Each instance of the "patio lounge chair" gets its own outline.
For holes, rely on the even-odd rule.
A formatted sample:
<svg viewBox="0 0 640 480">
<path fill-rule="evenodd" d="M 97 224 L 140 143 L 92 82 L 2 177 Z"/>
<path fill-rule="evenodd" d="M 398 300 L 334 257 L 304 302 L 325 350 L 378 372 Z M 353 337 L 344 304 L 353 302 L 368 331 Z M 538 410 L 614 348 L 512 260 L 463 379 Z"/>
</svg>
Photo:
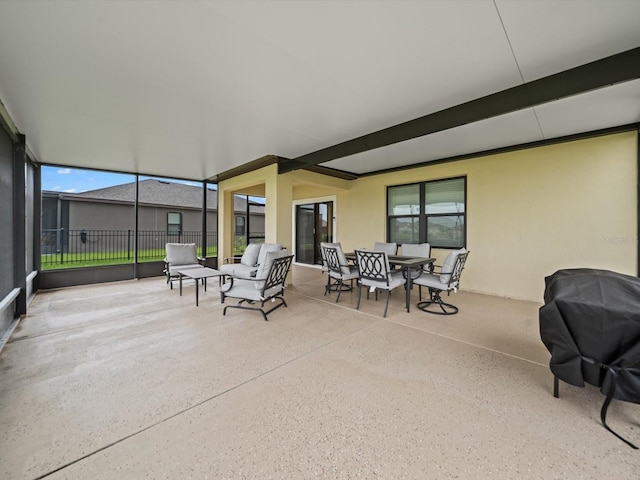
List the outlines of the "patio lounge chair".
<svg viewBox="0 0 640 480">
<path fill-rule="evenodd" d="M 461 275 L 470 252 L 463 248 L 463 249 L 450 252 L 446 258 L 441 268 L 439 273 L 424 273 L 419 277 L 413 280 L 414 284 L 427 287 L 429 290 L 430 299 L 426 301 L 422 301 L 420 296 L 420 300 L 417 306 L 419 309 L 428 313 L 443 315 L 450 315 L 458 313 L 458 308 L 451 304 L 444 302 L 441 297 L 441 292 L 446 291 L 448 295 L 452 291 L 456 292 L 459 285 Z"/>
<path fill-rule="evenodd" d="M 268 320 L 267 315 L 283 305 L 287 307 L 284 296 L 285 281 L 293 259 L 293 255 L 288 255 L 286 250 L 280 250 L 266 253 L 264 262 L 260 264 L 255 277 L 249 278 L 230 277 L 230 282 L 225 284 L 221 288 L 221 303 L 224 303 L 227 297 L 240 299 L 237 305 L 226 305 L 223 311 L 224 316 L 228 308 L 246 309 L 258 311 L 263 315 L 264 321 Z M 264 306 L 267 301 L 278 302 L 275 306 L 265 311 Z"/>
<path fill-rule="evenodd" d="M 166 255 L 164 259 L 165 266 L 163 271 L 167 278 L 167 283 L 173 288 L 172 280 L 179 278 L 179 274 L 175 271 L 178 269 L 193 268 L 204 268 L 202 262 L 206 259 L 197 256 L 196 243 L 190 243 L 186 244 L 180 243 L 167 243 L 165 246 Z"/>
<path fill-rule="evenodd" d="M 250 243 L 246 248 L 242 256 L 236 264 L 235 257 L 225 258 L 224 264 L 220 266 L 219 271 L 226 276 L 234 276 L 242 278 L 249 278 L 255 276 L 260 264 L 264 262 L 267 252 L 278 251 L 282 250 L 282 245 L 273 243 Z"/>
</svg>

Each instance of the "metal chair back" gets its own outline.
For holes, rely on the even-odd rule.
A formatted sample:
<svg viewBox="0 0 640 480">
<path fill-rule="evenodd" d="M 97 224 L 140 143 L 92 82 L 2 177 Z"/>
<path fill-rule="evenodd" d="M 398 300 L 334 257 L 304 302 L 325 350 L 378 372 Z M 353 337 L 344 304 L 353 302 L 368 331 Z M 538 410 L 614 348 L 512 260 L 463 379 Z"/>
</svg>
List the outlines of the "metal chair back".
<svg viewBox="0 0 640 480">
<path fill-rule="evenodd" d="M 387 252 L 382 251 L 355 250 L 357 264 L 359 271 L 359 276 L 360 280 L 369 280 L 377 282 L 386 282 L 387 286 L 389 282 L 390 269 Z"/>
<path fill-rule="evenodd" d="M 262 293 L 272 288 L 279 286 L 284 288 L 287 275 L 291 265 L 293 257 L 293 255 L 288 256 L 275 259 L 272 264 L 262 288 Z"/>
</svg>

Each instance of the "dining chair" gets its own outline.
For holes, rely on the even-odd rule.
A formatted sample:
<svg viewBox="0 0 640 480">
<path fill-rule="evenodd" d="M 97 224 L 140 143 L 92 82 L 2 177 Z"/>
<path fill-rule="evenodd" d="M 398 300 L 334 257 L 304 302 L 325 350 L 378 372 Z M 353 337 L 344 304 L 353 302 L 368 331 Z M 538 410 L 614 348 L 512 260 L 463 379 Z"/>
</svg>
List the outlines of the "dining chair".
<svg viewBox="0 0 640 480">
<path fill-rule="evenodd" d="M 400 271 L 394 272 L 390 269 L 387 251 L 355 250 L 357 267 L 359 271 L 358 280 L 358 292 L 357 309 L 359 309 L 362 287 L 378 290 L 385 290 L 387 293 L 385 308 L 383 317 L 386 317 L 388 309 L 389 301 L 391 290 L 405 284 L 406 280 Z"/>
<path fill-rule="evenodd" d="M 375 242 L 374 245 L 373 250 L 376 251 L 384 251 L 389 255 L 396 255 L 397 253 L 397 243 L 393 242 Z"/>
<path fill-rule="evenodd" d="M 400 249 L 402 256 L 415 257 L 423 257 L 428 258 L 431 254 L 431 247 L 429 243 L 412 244 L 404 243 L 400 245 Z M 422 266 L 422 268 L 418 270 L 418 274 L 427 273 L 433 273 L 433 263 L 429 263 Z M 419 286 L 419 294 L 421 299 L 422 292 L 421 290 L 422 286 Z"/>
<path fill-rule="evenodd" d="M 353 280 L 358 278 L 358 267 L 348 264 L 340 244 L 326 244 L 321 244 L 323 256 L 328 272 L 327 284 L 325 287 L 325 295 L 332 290 L 338 291 L 336 303 L 339 301 L 340 296 L 343 291 L 352 291 Z M 352 285 L 346 285 L 344 281 L 350 281 Z M 330 282 L 333 278 L 334 282 Z"/>
<path fill-rule="evenodd" d="M 327 285 L 331 285 L 331 278 L 329 275 L 329 268 L 325 256 L 325 252 L 324 247 L 338 247 L 342 248 L 340 242 L 335 243 L 329 242 L 320 242 L 320 252 L 321 256 L 322 264 L 321 270 L 323 274 L 327 273 Z M 326 295 L 328 290 L 325 287 L 325 291 L 324 295 Z"/>
<path fill-rule="evenodd" d="M 430 257 L 431 251 L 431 247 L 429 243 L 412 244 L 408 243 L 404 243 L 400 245 L 400 251 L 402 256 L 421 257 Z"/>
<path fill-rule="evenodd" d="M 441 297 L 441 293 L 446 291 L 448 295 L 453 291 L 456 293 L 460 283 L 460 278 L 470 251 L 463 248 L 449 253 L 439 272 L 429 273 L 423 274 L 412 281 L 415 284 L 429 288 L 429 300 L 422 301 L 420 296 L 420 300 L 417 306 L 419 309 L 428 313 L 443 315 L 450 315 L 458 313 L 458 308 L 454 305 L 444 302 Z"/>
</svg>

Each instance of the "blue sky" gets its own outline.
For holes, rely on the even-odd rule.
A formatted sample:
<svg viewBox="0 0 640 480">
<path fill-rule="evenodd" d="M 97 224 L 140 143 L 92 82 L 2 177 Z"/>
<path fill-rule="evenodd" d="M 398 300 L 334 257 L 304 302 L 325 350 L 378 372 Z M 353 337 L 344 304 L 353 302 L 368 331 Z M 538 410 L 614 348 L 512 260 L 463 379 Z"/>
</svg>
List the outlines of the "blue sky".
<svg viewBox="0 0 640 480">
<path fill-rule="evenodd" d="M 132 182 L 136 179 L 134 175 L 113 173 L 79 169 L 48 166 L 42 166 L 42 190 L 55 191 L 67 193 L 78 193 Z M 162 179 L 165 180 L 201 187 L 201 182 L 191 182 L 180 180 Z M 153 178 L 140 176 L 140 179 Z"/>
<path fill-rule="evenodd" d="M 135 176 L 130 174 L 123 174 L 62 167 L 47 166 L 43 166 L 41 179 L 42 183 L 42 190 L 53 191 L 64 193 L 80 193 L 121 184 L 130 183 L 135 181 Z M 201 187 L 201 182 L 197 182 L 162 178 L 162 180 L 168 181 Z M 249 197 L 254 201 L 264 204 L 264 199 L 260 197 Z M 157 177 L 140 176 L 140 180 Z"/>
</svg>

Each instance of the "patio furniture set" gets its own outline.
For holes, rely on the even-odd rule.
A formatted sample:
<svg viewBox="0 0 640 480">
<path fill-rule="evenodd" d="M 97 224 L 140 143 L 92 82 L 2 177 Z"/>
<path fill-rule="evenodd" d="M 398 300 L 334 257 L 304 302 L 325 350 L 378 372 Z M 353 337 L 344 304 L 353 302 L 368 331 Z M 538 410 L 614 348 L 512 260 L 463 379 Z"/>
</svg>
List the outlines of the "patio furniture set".
<svg viewBox="0 0 640 480">
<path fill-rule="evenodd" d="M 378 291 L 386 291 L 386 301 L 383 317 L 387 315 L 391 291 L 403 285 L 405 289 L 405 308 L 410 311 L 411 291 L 414 284 L 419 286 L 419 300 L 417 307 L 425 312 L 443 315 L 457 314 L 458 308 L 442 299 L 441 293 L 457 291 L 462 271 L 469 253 L 466 249 L 451 251 L 438 273 L 434 269 L 434 258 L 430 258 L 430 247 L 429 243 L 401 245 L 402 255 L 397 255 L 397 245 L 393 243 L 375 243 L 373 250 L 361 249 L 345 254 L 340 243 L 323 243 L 321 249 L 324 269 L 328 275 L 324 293 L 337 292 L 337 303 L 343 291 L 353 291 L 353 281 L 357 280 L 358 296 L 356 309 L 360 308 L 363 287 L 367 289 L 367 299 L 372 292 L 377 297 Z M 228 298 L 239 299 L 238 304 L 225 306 L 223 312 L 225 316 L 228 308 L 238 308 L 259 311 L 266 321 L 269 313 L 286 304 L 284 297 L 285 283 L 293 258 L 280 244 L 266 243 L 248 245 L 241 258 L 230 257 L 218 270 L 203 266 L 204 258 L 198 257 L 195 244 L 166 243 L 165 273 L 168 283 L 173 290 L 173 281 L 178 279 L 181 296 L 183 279 L 192 279 L 195 283 L 196 306 L 199 306 L 199 282 L 206 291 L 208 278 L 218 277 L 222 304 Z M 422 286 L 428 288 L 429 299 L 422 301 Z M 265 311 L 264 306 L 268 300 L 276 304 Z"/>
<path fill-rule="evenodd" d="M 172 289 L 174 279 L 179 281 L 181 296 L 183 279 L 193 279 L 195 283 L 196 307 L 199 303 L 199 280 L 206 292 L 208 278 L 219 277 L 221 303 L 225 303 L 225 298 L 235 298 L 239 300 L 238 304 L 225 306 L 223 312 L 225 316 L 228 308 L 237 308 L 259 311 L 265 320 L 268 320 L 267 315 L 281 306 L 287 306 L 284 296 L 285 281 L 293 259 L 281 245 L 266 243 L 249 245 L 237 264 L 229 260 L 218 270 L 203 266 L 204 258 L 196 256 L 196 244 L 167 243 L 164 272 Z M 265 311 L 264 306 L 269 301 L 276 304 Z"/>
<path fill-rule="evenodd" d="M 373 250 L 357 249 L 352 253 L 344 253 L 340 243 L 321 243 L 323 267 L 327 274 L 327 283 L 325 287 L 325 295 L 333 291 L 337 292 L 336 304 L 339 300 L 342 292 L 353 290 L 353 280 L 357 281 L 358 292 L 357 309 L 360 308 L 362 287 L 367 288 L 367 299 L 372 291 L 377 295 L 379 289 L 387 292 L 383 317 L 387 316 L 390 292 L 400 286 L 405 286 L 405 305 L 408 313 L 410 309 L 410 293 L 414 284 L 419 286 L 419 300 L 417 307 L 424 312 L 442 315 L 450 315 L 459 312 L 457 307 L 444 301 L 441 296 L 442 292 L 457 291 L 463 269 L 469 253 L 466 249 L 455 250 L 449 253 L 439 271 L 435 271 L 434 258 L 430 257 L 430 247 L 429 243 L 417 244 L 401 244 L 402 255 L 397 255 L 397 244 L 376 242 Z M 422 286 L 429 289 L 429 300 L 422 301 Z"/>
</svg>

